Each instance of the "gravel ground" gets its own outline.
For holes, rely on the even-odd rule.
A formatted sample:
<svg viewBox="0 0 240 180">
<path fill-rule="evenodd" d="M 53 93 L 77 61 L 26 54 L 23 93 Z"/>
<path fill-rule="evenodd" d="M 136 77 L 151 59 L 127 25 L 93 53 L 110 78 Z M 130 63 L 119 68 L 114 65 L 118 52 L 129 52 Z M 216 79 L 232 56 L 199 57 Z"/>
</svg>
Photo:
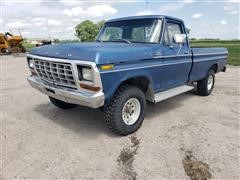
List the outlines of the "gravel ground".
<svg viewBox="0 0 240 180">
<path fill-rule="evenodd" d="M 180 95 L 156 104 L 148 104 L 145 121 L 140 129 L 132 136 L 120 137 L 113 134 L 105 127 L 102 111 L 82 107 L 78 107 L 68 110 L 62 110 L 49 103 L 48 98 L 29 86 L 25 78 L 29 75 L 26 63 L 25 57 L 1 56 L 1 95 L 2 99 L 1 110 L 1 178 L 6 179 L 26 179 L 30 178 L 53 179 L 59 178 L 70 179 L 98 179 L 102 178 L 107 179 L 158 179 L 162 178 L 173 179 L 189 179 L 197 174 L 191 171 L 196 164 L 201 176 L 217 179 L 239 179 L 239 151 L 240 147 L 239 142 L 239 82 L 240 68 L 229 66 L 226 73 L 217 73 L 215 88 L 212 94 L 207 97 L 201 97 L 192 92 Z"/>
</svg>

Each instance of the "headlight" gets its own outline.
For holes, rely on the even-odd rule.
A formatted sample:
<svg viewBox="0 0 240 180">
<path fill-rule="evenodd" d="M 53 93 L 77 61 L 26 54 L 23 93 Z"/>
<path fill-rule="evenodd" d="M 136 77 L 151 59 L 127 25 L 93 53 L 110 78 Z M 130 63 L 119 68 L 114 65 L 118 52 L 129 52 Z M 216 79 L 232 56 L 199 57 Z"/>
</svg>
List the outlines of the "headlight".
<svg viewBox="0 0 240 180">
<path fill-rule="evenodd" d="M 82 74 L 83 80 L 92 81 L 93 81 L 92 71 L 91 68 L 82 68 Z"/>
<path fill-rule="evenodd" d="M 82 81 L 91 81 L 92 83 L 93 79 L 93 75 L 91 67 L 82 66 L 78 66 L 79 80 Z"/>
<path fill-rule="evenodd" d="M 29 68 L 34 69 L 34 63 L 32 58 L 28 58 L 28 64 Z"/>
</svg>

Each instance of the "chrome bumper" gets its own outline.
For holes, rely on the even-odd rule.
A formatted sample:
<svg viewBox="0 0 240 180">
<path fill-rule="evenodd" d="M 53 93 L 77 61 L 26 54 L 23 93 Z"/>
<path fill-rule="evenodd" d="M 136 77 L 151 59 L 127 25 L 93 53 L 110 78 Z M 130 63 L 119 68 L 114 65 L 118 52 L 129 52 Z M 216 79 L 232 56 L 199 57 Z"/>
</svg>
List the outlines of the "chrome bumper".
<svg viewBox="0 0 240 180">
<path fill-rule="evenodd" d="M 102 92 L 93 93 L 83 92 L 76 90 L 67 88 L 59 87 L 53 87 L 49 82 L 49 84 L 44 82 L 37 77 L 30 76 L 27 80 L 32 87 L 49 96 L 65 102 L 75 104 L 89 107 L 94 108 L 98 108 L 104 105 L 104 93 Z"/>
</svg>

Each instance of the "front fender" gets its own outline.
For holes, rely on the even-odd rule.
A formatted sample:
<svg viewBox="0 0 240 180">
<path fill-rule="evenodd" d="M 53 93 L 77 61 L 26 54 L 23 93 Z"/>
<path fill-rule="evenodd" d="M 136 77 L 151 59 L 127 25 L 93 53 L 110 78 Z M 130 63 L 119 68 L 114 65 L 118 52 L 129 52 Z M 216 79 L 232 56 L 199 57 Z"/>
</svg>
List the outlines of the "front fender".
<svg viewBox="0 0 240 180">
<path fill-rule="evenodd" d="M 129 70 L 117 70 L 101 72 L 100 73 L 103 86 L 103 91 L 105 95 L 105 103 L 107 103 L 109 102 L 116 91 L 123 82 L 129 79 L 139 77 L 144 77 L 148 79 L 150 83 L 150 88 L 154 89 L 153 88 L 152 85 L 154 84 L 153 80 L 148 70 L 144 69 L 131 69 Z"/>
</svg>

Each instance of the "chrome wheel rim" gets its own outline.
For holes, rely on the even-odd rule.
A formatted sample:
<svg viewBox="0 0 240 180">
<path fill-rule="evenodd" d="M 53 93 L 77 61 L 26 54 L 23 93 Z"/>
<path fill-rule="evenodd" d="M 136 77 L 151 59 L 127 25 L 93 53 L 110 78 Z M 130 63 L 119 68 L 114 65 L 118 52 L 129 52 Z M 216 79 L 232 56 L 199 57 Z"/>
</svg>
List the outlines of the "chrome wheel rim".
<svg viewBox="0 0 240 180">
<path fill-rule="evenodd" d="M 135 98 L 130 98 L 124 105 L 122 111 L 122 118 L 125 124 L 129 125 L 133 125 L 138 119 L 140 115 L 141 107 L 139 100 Z"/>
<path fill-rule="evenodd" d="M 207 89 L 210 90 L 212 89 L 213 83 L 214 80 L 212 79 L 214 79 L 212 75 L 210 75 L 208 79 L 208 82 Z"/>
</svg>

